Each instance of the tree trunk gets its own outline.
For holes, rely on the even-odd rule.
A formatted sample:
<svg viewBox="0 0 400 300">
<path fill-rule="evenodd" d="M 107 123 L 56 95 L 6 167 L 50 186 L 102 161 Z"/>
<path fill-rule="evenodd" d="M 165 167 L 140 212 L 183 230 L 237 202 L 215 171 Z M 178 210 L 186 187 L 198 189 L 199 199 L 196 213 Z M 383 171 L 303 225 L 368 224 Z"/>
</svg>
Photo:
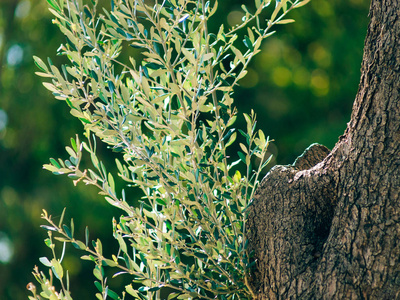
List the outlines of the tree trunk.
<svg viewBox="0 0 400 300">
<path fill-rule="evenodd" d="M 331 152 L 322 145 L 312 145 L 291 166 L 276 166 L 266 176 L 260 184 L 248 214 L 249 244 L 257 263 L 250 280 L 258 299 L 400 299 L 400 4 L 400 0 L 372 0 L 370 11 L 371 20 L 365 42 L 360 84 L 353 108 L 351 119 L 344 134 Z"/>
</svg>

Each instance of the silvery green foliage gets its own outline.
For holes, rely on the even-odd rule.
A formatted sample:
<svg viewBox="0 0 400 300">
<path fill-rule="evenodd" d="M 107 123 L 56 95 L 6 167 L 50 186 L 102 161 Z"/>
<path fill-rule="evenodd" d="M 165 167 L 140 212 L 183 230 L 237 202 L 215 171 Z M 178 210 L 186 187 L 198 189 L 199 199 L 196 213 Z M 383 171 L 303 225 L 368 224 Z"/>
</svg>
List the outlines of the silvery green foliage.
<svg viewBox="0 0 400 300">
<path fill-rule="evenodd" d="M 263 39 L 272 34 L 270 30 L 273 25 L 293 22 L 284 18 L 291 9 L 302 6 L 309 1 L 275 1 L 269 20 L 263 21 L 260 14 L 270 5 L 271 1 L 256 0 L 253 12 L 243 5 L 244 15 L 243 22 L 230 30 L 221 26 L 217 34 L 208 31 L 207 23 L 217 9 L 217 1 L 166 0 L 150 4 L 141 0 L 111 1 L 111 11 L 100 9 L 95 0 L 89 5 L 83 5 L 82 0 L 48 0 L 55 23 L 66 37 L 67 42 L 58 49 L 59 54 L 67 57 L 70 63 L 58 67 L 34 57 L 40 71 L 36 74 L 52 80 L 43 84 L 54 94 L 55 98 L 66 102 L 72 115 L 82 121 L 86 140 L 81 142 L 77 135 L 66 148 L 69 160 L 53 159 L 44 168 L 56 174 L 68 174 L 74 181 L 96 186 L 108 202 L 124 211 L 118 222 L 113 220 L 114 236 L 119 245 L 119 252 L 107 258 L 103 256 L 102 245 L 99 240 L 89 243 L 89 230 L 85 231 L 85 241 L 75 240 L 72 220 L 69 226 L 63 224 L 63 216 L 57 225 L 45 210 L 42 216 L 49 224 L 44 226 L 50 236 L 45 242 L 53 251 L 53 259 L 41 258 L 41 262 L 51 269 L 49 279 L 36 268 L 34 274 L 41 286 L 39 292 L 32 283 L 28 288 L 34 293 L 29 299 L 72 299 L 69 290 L 68 275 L 54 251 L 57 241 L 70 244 L 87 253 L 81 258 L 93 261 L 98 299 L 123 299 L 127 294 L 139 299 L 161 299 L 161 294 L 167 287 L 170 292 L 167 299 L 250 299 L 254 296 L 246 282 L 252 266 L 251 254 L 246 252 L 245 211 L 256 189 L 260 173 L 269 160 L 266 156 L 269 141 L 262 131 L 255 129 L 256 121 L 254 112 L 244 115 L 247 125 L 246 130 L 239 130 L 247 142 L 241 143 L 237 161 L 227 160 L 226 149 L 235 141 L 237 133 L 234 127 L 237 113 L 233 105 L 232 92 L 235 85 L 246 73 L 246 68 L 253 56 L 258 53 Z M 123 160 L 116 159 L 118 174 L 110 174 L 96 154 L 96 141 L 95 137 L 123 156 Z M 133 285 L 125 286 L 119 294 L 107 288 L 104 267 L 115 269 L 115 275 L 131 276 Z M 128 185 L 138 186 L 144 193 L 139 207 L 132 207 L 123 190 L 116 190 L 114 176 L 118 176 Z M 81 168 L 82 156 L 91 157 L 92 168 Z M 138 62 L 128 54 L 135 48 L 144 59 Z M 234 168 L 240 162 L 247 166 L 246 174 L 242 175 Z M 61 291 L 57 292 L 53 284 L 53 276 L 61 283 Z M 242 40 L 246 48 L 244 52 L 240 51 L 238 45 Z"/>
</svg>

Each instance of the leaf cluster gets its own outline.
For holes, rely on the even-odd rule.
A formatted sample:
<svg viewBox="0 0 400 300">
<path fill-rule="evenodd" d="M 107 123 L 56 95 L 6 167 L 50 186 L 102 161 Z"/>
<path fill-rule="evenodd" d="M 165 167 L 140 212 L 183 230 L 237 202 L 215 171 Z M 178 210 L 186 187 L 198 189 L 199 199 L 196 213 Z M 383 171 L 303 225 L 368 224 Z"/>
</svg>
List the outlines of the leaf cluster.
<svg viewBox="0 0 400 300">
<path fill-rule="evenodd" d="M 45 211 L 42 217 L 50 224 L 44 227 L 50 232 L 46 244 L 54 251 L 52 232 L 58 233 L 55 239 L 86 252 L 82 259 L 93 261 L 99 299 L 123 299 L 126 293 L 139 299 L 160 299 L 162 290 L 172 290 L 167 299 L 246 299 L 254 297 L 246 281 L 254 262 L 247 250 L 245 210 L 252 198 L 258 183 L 260 172 L 270 160 L 266 156 L 269 140 L 262 131 L 256 129 L 256 113 L 244 114 L 247 126 L 238 132 L 244 137 L 245 143 L 240 143 L 237 162 L 228 158 L 225 150 L 236 141 L 237 133 L 234 127 L 237 112 L 233 105 L 232 92 L 234 87 L 246 73 L 246 67 L 254 55 L 258 53 L 262 40 L 271 35 L 270 28 L 276 24 L 284 24 L 293 21 L 283 19 L 291 9 L 301 6 L 309 1 L 277 1 L 270 18 L 262 23 L 261 14 L 271 2 L 256 0 L 254 13 L 243 5 L 245 16 L 242 23 L 227 30 L 222 25 L 217 34 L 209 33 L 207 23 L 217 9 L 217 1 L 167 0 L 150 4 L 142 0 L 112 1 L 111 11 L 98 12 L 97 0 L 86 6 L 81 0 L 48 0 L 57 25 L 66 37 L 66 43 L 59 48 L 59 54 L 68 57 L 69 63 L 58 68 L 49 60 L 47 64 L 35 56 L 35 62 L 40 70 L 37 74 L 52 80 L 43 84 L 58 99 L 66 102 L 73 116 L 82 121 L 87 141 L 81 141 L 78 136 L 71 139 L 71 146 L 66 147 L 70 159 L 52 159 L 44 168 L 56 174 L 67 174 L 77 183 L 96 186 L 108 202 L 124 212 L 118 221 L 113 221 L 113 234 L 120 248 L 118 253 L 109 258 L 103 256 L 101 241 L 97 240 L 90 245 L 87 229 L 84 242 L 75 239 L 72 221 L 70 228 L 61 222 L 57 226 Z M 114 174 L 108 172 L 96 153 L 96 137 L 124 158 L 116 161 L 118 176 L 129 186 L 138 186 L 144 193 L 139 207 L 132 206 L 124 191 L 116 188 Z M 126 286 L 121 296 L 108 289 L 103 267 L 119 269 L 115 276 L 126 274 L 132 277 L 132 282 L 140 287 Z M 68 285 L 64 287 L 62 263 L 53 252 L 53 259 L 42 258 L 41 261 L 63 285 L 57 299 L 71 299 Z M 44 291 L 31 299 L 51 298 L 55 294 L 52 282 L 37 270 L 33 273 Z M 125 62 L 121 53 L 128 53 L 134 49 L 139 49 L 143 59 L 137 62 L 131 55 Z M 243 39 L 245 51 L 238 50 L 237 41 L 242 29 L 245 33 Z M 92 168 L 82 168 L 81 160 L 89 155 Z M 248 169 L 243 176 L 235 167 L 242 162 Z"/>
</svg>

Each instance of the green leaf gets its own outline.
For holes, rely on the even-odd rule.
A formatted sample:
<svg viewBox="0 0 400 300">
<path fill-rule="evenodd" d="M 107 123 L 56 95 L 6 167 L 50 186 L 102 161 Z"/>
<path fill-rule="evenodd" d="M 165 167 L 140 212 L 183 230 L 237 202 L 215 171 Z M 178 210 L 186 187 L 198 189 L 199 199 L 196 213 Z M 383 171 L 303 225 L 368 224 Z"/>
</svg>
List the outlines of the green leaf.
<svg viewBox="0 0 400 300">
<path fill-rule="evenodd" d="M 117 293 L 116 293 L 110 289 L 107 290 L 107 295 L 111 297 L 111 298 L 116 300 L 120 299 L 120 298 Z"/>
<path fill-rule="evenodd" d="M 48 238 L 44 240 L 47 247 L 48 246 L 50 248 L 52 248 L 52 244 L 53 245 L 51 240 Z"/>
<path fill-rule="evenodd" d="M 99 269 L 97 265 L 93 270 L 93 274 L 97 279 L 101 281 L 103 278 L 102 273 Z"/>
<path fill-rule="evenodd" d="M 168 296 L 167 300 L 170 300 L 175 298 L 180 294 L 176 293 L 170 293 Z"/>
<path fill-rule="evenodd" d="M 192 298 L 191 294 L 183 294 L 179 296 L 178 295 L 177 299 L 187 299 Z"/>
<path fill-rule="evenodd" d="M 103 291 L 102 286 L 100 283 L 101 282 L 95 281 L 94 283 L 97 289 L 101 292 Z M 99 299 L 104 299 L 102 297 Z"/>
<path fill-rule="evenodd" d="M 79 121 L 80 119 L 83 123 L 87 124 L 91 124 L 92 122 L 84 118 L 79 118 Z"/>
<path fill-rule="evenodd" d="M 55 274 L 55 275 L 60 281 L 63 277 L 63 269 L 60 262 L 58 260 L 54 259 L 51 260 L 52 269 Z"/>
<path fill-rule="evenodd" d="M 236 57 L 237 57 L 242 64 L 245 65 L 246 62 L 244 57 L 240 50 L 233 46 L 231 46 L 231 49 Z"/>
<path fill-rule="evenodd" d="M 62 226 L 64 230 L 68 237 L 72 239 L 73 237 L 70 230 L 67 225 L 63 224 L 65 225 Z"/>
<path fill-rule="evenodd" d="M 121 235 L 117 235 L 117 239 L 121 249 L 124 253 L 127 253 L 127 247 L 125 242 Z"/>
<path fill-rule="evenodd" d="M 270 22 L 273 22 L 275 19 L 278 13 L 282 7 L 283 3 L 282 5 L 282 2 L 278 2 L 277 0 L 277 4 L 270 19 Z"/>
<path fill-rule="evenodd" d="M 59 94 L 60 91 L 52 84 L 47 82 L 43 82 L 42 84 L 45 88 L 54 93 Z"/>
<path fill-rule="evenodd" d="M 96 244 L 96 248 L 97 254 L 98 252 L 101 256 L 103 252 L 102 251 L 103 247 L 102 249 L 102 244 L 100 240 L 98 239 L 97 238 Z"/>
<path fill-rule="evenodd" d="M 39 72 L 35 72 L 35 74 L 41 77 L 50 78 L 54 78 L 54 75 L 47 73 Z"/>
<path fill-rule="evenodd" d="M 230 137 L 228 141 L 227 141 L 225 145 L 226 149 L 228 147 L 236 140 L 237 134 L 235 131 Z"/>
<path fill-rule="evenodd" d="M 163 286 L 161 285 L 159 286 L 154 287 L 142 286 L 137 289 L 139 290 L 137 291 L 144 292 L 152 292 L 160 290 L 160 288 Z"/>
<path fill-rule="evenodd" d="M 90 255 L 84 255 L 80 257 L 80 259 L 85 260 L 95 261 L 94 257 Z"/>
<path fill-rule="evenodd" d="M 283 19 L 285 20 L 281 20 L 277 22 L 275 23 L 277 24 L 287 24 L 295 22 L 295 20 L 291 19 Z"/>
<path fill-rule="evenodd" d="M 144 94 L 148 97 L 150 96 L 150 89 L 149 84 L 147 79 L 143 76 L 141 82 Z"/>
<path fill-rule="evenodd" d="M 156 201 L 158 204 L 165 206 L 168 204 L 163 200 L 159 198 L 157 198 Z"/>
<path fill-rule="evenodd" d="M 240 143 L 239 145 L 242 150 L 245 154 L 248 154 L 248 150 L 245 146 L 244 144 Z"/>
<path fill-rule="evenodd" d="M 243 69 L 239 74 L 237 77 L 237 80 L 239 80 L 246 76 L 248 72 L 247 70 Z"/>
<path fill-rule="evenodd" d="M 214 53 L 207 53 L 203 55 L 202 59 L 203 63 L 204 61 L 208 61 L 210 59 L 214 57 Z"/>
<path fill-rule="evenodd" d="M 85 13 L 89 19 L 92 19 L 93 17 L 91 13 L 85 5 L 84 10 Z"/>
<path fill-rule="evenodd" d="M 237 152 L 239 157 L 242 162 L 246 164 L 246 156 L 241 152 L 239 151 Z"/>
<path fill-rule="evenodd" d="M 246 12 L 246 13 L 250 13 L 247 8 L 243 3 L 241 6 L 242 10 Z"/>
<path fill-rule="evenodd" d="M 71 242 L 73 246 L 77 249 L 84 250 L 87 248 L 85 244 L 83 242 L 79 241 L 73 241 L 75 242 Z"/>
<path fill-rule="evenodd" d="M 50 164 L 46 164 L 44 165 L 43 166 L 44 169 L 49 171 L 52 172 L 57 175 L 61 173 L 58 173 L 59 169 L 56 167 Z"/>
<path fill-rule="evenodd" d="M 298 8 L 303 6 L 309 3 L 311 0 L 305 0 L 303 1 L 302 1 L 298 3 L 294 6 L 294 8 Z"/>
<path fill-rule="evenodd" d="M 64 208 L 62 213 L 60 219 L 58 227 L 61 227 L 62 225 L 63 219 L 65 214 L 66 208 Z"/>
<path fill-rule="evenodd" d="M 131 269 L 132 265 L 132 261 L 129 256 L 125 253 L 123 255 L 126 266 L 128 269 Z"/>
<path fill-rule="evenodd" d="M 51 231 L 56 231 L 58 230 L 54 227 L 45 225 L 41 225 L 40 227 L 46 230 Z"/>
<path fill-rule="evenodd" d="M 114 94 L 115 92 L 115 86 L 113 82 L 109 80 L 108 83 L 109 88 L 111 93 Z"/>
<path fill-rule="evenodd" d="M 71 141 L 71 145 L 74 151 L 77 152 L 77 150 L 78 152 L 76 143 L 75 139 L 71 138 L 70 141 Z"/>
<path fill-rule="evenodd" d="M 196 65 L 197 63 L 195 57 L 192 52 L 191 52 L 187 49 L 185 48 L 181 48 L 182 52 L 186 58 L 192 65 Z"/>
<path fill-rule="evenodd" d="M 91 77 L 97 82 L 99 81 L 98 78 L 97 74 L 95 74 L 97 73 L 93 71 L 95 70 L 91 70 L 90 73 L 91 73 Z"/>
<path fill-rule="evenodd" d="M 64 148 L 66 148 L 66 150 L 71 157 L 76 158 L 77 158 L 76 154 L 72 148 L 68 146 Z"/>
<path fill-rule="evenodd" d="M 114 179 L 111 173 L 108 173 L 108 183 L 111 189 L 111 191 L 114 195 L 115 193 L 115 184 Z"/>
<path fill-rule="evenodd" d="M 50 261 L 49 261 L 47 257 L 40 257 L 39 260 L 41 263 L 47 267 L 51 267 L 52 265 Z"/>
<path fill-rule="evenodd" d="M 50 158 L 50 160 L 51 164 L 57 168 L 58 169 L 60 169 L 61 168 L 57 161 L 53 158 Z"/>
<path fill-rule="evenodd" d="M 47 0 L 48 4 L 56 10 L 56 11 L 61 12 L 61 10 L 59 6 L 58 6 L 56 1 L 52 0 Z"/>
<path fill-rule="evenodd" d="M 108 259 L 103 259 L 102 262 L 103 266 L 116 267 L 118 266 L 118 262 L 117 264 L 115 261 Z"/>
<path fill-rule="evenodd" d="M 126 292 L 132 296 L 134 296 L 136 298 L 140 298 L 138 293 L 134 290 L 131 284 L 126 286 L 125 287 Z"/>
<path fill-rule="evenodd" d="M 261 130 L 259 130 L 258 133 L 258 135 L 260 139 L 262 145 L 265 146 L 267 141 L 266 140 L 264 132 Z"/>
<path fill-rule="evenodd" d="M 245 36 L 245 39 L 243 41 L 246 47 L 250 49 L 252 52 L 254 49 L 253 45 L 249 37 L 247 36 Z"/>
<path fill-rule="evenodd" d="M 37 56 L 33 56 L 34 60 L 35 63 L 37 67 L 41 70 L 46 73 L 49 73 L 49 71 L 47 67 L 43 61 L 38 57 Z"/>
</svg>

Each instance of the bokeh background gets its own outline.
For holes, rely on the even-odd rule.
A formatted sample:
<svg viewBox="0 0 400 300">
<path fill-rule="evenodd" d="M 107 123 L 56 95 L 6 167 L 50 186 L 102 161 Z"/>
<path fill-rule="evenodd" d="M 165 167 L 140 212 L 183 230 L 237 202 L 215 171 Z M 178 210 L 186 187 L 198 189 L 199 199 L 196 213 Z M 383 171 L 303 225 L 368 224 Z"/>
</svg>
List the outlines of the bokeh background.
<svg viewBox="0 0 400 300">
<path fill-rule="evenodd" d="M 66 105 L 58 101 L 42 86 L 40 78 L 34 75 L 36 69 L 31 56 L 51 57 L 55 65 L 63 60 L 56 56 L 56 50 L 65 40 L 51 20 L 45 0 L 0 0 L 0 299 L 27 299 L 26 284 L 34 279 L 30 272 L 35 265 L 40 265 L 38 258 L 42 256 L 50 256 L 50 250 L 43 243 L 47 233 L 39 227 L 42 223 L 40 216 L 43 207 L 57 217 L 67 205 L 67 217 L 74 217 L 76 231 L 82 233 L 86 224 L 90 226 L 91 238 L 101 238 L 104 245 L 113 245 L 112 237 L 111 218 L 119 216 L 119 212 L 113 209 L 92 189 L 82 185 L 75 186 L 65 177 L 55 176 L 41 168 L 50 157 L 65 157 L 64 147 L 76 133 L 81 133 L 82 125 L 70 116 Z M 311 144 L 318 141 L 331 149 L 344 131 L 350 116 L 352 104 L 358 88 L 363 44 L 368 22 L 369 0 L 312 0 L 310 4 L 291 13 L 290 17 L 295 19 L 297 23 L 276 27 L 277 33 L 264 42 L 262 52 L 255 58 L 235 95 L 236 103 L 240 112 L 248 112 L 253 108 L 258 114 L 258 126 L 276 142 L 269 148 L 274 155 L 273 164 L 289 164 Z M 63 264 L 69 269 L 74 299 L 95 299 L 91 263 L 79 261 L 79 253 L 68 248 Z M 220 0 L 218 15 L 214 20 L 232 24 L 239 22 L 242 16 L 240 5 L 247 1 Z M 114 157 L 104 150 L 101 158 L 111 163 Z M 117 278 L 112 285 L 120 284 Z M 216 29 L 219 24 L 212 24 Z"/>
</svg>

